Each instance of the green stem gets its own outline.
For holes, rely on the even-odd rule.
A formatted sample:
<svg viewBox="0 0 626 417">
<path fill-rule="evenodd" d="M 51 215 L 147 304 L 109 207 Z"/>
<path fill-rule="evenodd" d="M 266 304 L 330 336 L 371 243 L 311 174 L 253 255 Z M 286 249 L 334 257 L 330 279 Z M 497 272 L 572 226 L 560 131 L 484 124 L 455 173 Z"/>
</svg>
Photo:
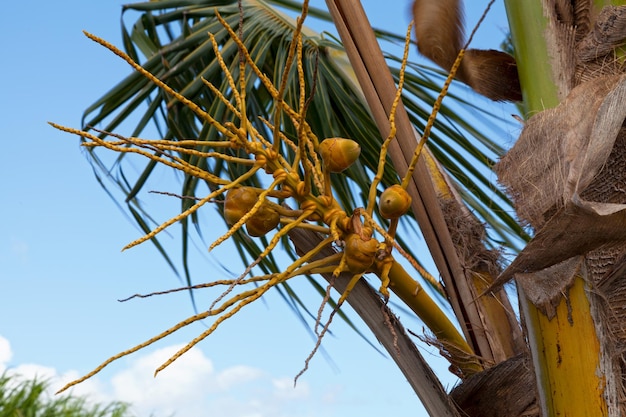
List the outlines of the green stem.
<svg viewBox="0 0 626 417">
<path fill-rule="evenodd" d="M 399 263 L 394 260 L 389 271 L 390 283 L 389 288 L 420 318 L 450 355 L 450 362 L 460 369 L 464 377 L 480 372 L 482 368 L 474 352 L 465 339 L 447 316 L 416 280 L 415 281 Z"/>
<path fill-rule="evenodd" d="M 542 2 L 537 0 L 505 0 L 505 4 L 515 51 L 515 55 L 524 99 L 524 108 L 526 115 L 531 115 L 539 111 L 556 106 L 559 102 L 558 91 L 553 79 L 552 67 L 546 44 L 545 35 L 548 23 L 548 19 L 544 16 Z"/>
</svg>

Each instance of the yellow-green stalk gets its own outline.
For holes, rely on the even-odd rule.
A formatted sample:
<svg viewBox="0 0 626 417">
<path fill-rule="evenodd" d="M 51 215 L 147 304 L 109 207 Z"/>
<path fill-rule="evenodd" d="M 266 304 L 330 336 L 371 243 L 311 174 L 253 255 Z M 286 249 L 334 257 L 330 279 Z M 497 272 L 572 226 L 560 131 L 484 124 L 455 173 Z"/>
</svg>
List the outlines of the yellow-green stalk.
<svg viewBox="0 0 626 417">
<path fill-rule="evenodd" d="M 526 325 L 538 386 L 539 402 L 543 417 L 562 416 L 608 416 L 606 377 L 602 373 L 602 342 L 599 338 L 593 319 L 586 281 L 582 275 L 574 277 L 574 283 L 563 295 L 556 309 L 556 316 L 550 319 L 528 300 L 522 290 L 518 289 L 522 315 Z M 504 0 L 506 6 L 524 99 L 525 117 L 559 105 L 558 88 L 548 49 L 547 40 L 549 21 L 544 15 L 544 4 L 548 0 Z M 594 0 L 595 7 L 611 2 Z"/>
</svg>

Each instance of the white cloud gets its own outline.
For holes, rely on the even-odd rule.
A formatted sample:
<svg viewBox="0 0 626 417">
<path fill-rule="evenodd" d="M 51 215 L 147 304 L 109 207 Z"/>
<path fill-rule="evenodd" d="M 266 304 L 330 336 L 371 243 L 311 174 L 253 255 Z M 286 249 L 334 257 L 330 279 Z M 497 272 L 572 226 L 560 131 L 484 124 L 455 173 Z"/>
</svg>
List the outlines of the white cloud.
<svg viewBox="0 0 626 417">
<path fill-rule="evenodd" d="M 279 415 L 279 410 L 292 402 L 306 400 L 309 396 L 309 386 L 303 383 L 294 388 L 292 378 L 275 378 L 258 369 L 242 365 L 234 366 L 217 372 L 211 361 L 198 348 L 193 348 L 153 378 L 153 371 L 183 346 L 176 345 L 154 351 L 131 362 L 129 367 L 115 375 L 111 381 L 115 398 L 132 403 L 134 408 L 142 415 L 154 414 L 158 416 L 166 416 L 174 414 L 178 416 L 197 416 L 216 415 L 232 417 L 263 417 Z"/>
<path fill-rule="evenodd" d="M 226 391 L 232 387 L 256 380 L 262 376 L 262 372 L 260 370 L 241 365 L 239 365 L 227 369 L 219 373 L 216 378 L 219 388 Z"/>
<path fill-rule="evenodd" d="M 183 345 L 175 345 L 156 350 L 136 357 L 127 362 L 127 366 L 113 375 L 108 381 L 93 377 L 73 387 L 70 391 L 76 395 L 86 396 L 92 402 L 124 401 L 130 403 L 135 414 L 141 416 L 165 417 L 174 415 L 184 417 L 203 417 L 209 415 L 217 415 L 227 417 L 300 417 L 325 413 L 314 413 L 316 406 L 324 402 L 324 398 L 314 398 L 306 381 L 300 381 L 294 389 L 292 377 L 276 377 L 256 368 L 240 365 L 218 370 L 199 348 L 193 348 L 153 378 L 154 371 Z M 50 395 L 67 383 L 81 376 L 75 370 L 62 373 L 51 367 L 35 364 L 20 364 L 9 369 L 10 374 L 18 374 L 28 378 L 36 377 L 50 380 Z M 5 369 L 12 357 L 10 342 L 0 336 L 0 369 Z"/>
<path fill-rule="evenodd" d="M 285 377 L 272 380 L 272 385 L 274 389 L 274 396 L 281 399 L 292 400 L 302 400 L 308 398 L 310 394 L 309 386 L 304 381 L 300 381 L 294 388 L 294 379 L 289 377 Z"/>
<path fill-rule="evenodd" d="M 36 364 L 29 364 L 21 364 L 15 367 L 10 368 L 7 372 L 11 375 L 19 375 L 27 379 L 51 380 L 58 376 L 56 370 L 53 368 L 40 365 Z"/>
<path fill-rule="evenodd" d="M 130 366 L 117 374 L 111 379 L 111 383 L 115 398 L 131 403 L 142 414 L 148 415 L 152 413 L 161 416 L 175 413 L 179 415 L 201 415 L 198 408 L 206 405 L 202 393 L 214 391 L 217 386 L 213 364 L 199 349 L 192 349 L 155 377 L 153 377 L 154 370 L 157 368 L 183 346 L 165 347 L 131 361 Z"/>
</svg>

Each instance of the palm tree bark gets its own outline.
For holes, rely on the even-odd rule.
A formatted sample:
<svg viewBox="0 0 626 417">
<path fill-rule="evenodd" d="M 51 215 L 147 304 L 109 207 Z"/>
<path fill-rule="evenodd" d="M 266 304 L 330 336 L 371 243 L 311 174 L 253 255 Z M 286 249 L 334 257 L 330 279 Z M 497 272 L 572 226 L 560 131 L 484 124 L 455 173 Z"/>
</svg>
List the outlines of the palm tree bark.
<svg viewBox="0 0 626 417">
<path fill-rule="evenodd" d="M 519 1 L 507 0 L 505 4 L 510 22 L 527 115 L 531 116 L 514 148 L 504 157 L 498 170 L 499 178 L 514 196 L 518 215 L 537 231 L 535 236 L 500 281 L 516 277 L 523 319 L 525 323 L 537 381 L 539 401 L 543 416 L 572 415 L 617 416 L 625 413 L 617 398 L 623 397 L 623 360 L 616 348 L 622 341 L 616 340 L 612 324 L 614 307 L 623 308 L 623 296 L 618 306 L 611 306 L 612 294 L 603 293 L 600 283 L 625 249 L 623 241 L 615 233 L 623 227 L 618 205 L 626 203 L 625 193 L 612 193 L 624 180 L 624 170 L 610 169 L 624 163 L 624 153 L 620 151 L 624 117 L 618 109 L 623 107 L 623 78 L 613 75 L 624 72 L 612 45 L 607 48 L 600 46 L 607 38 L 600 29 L 611 28 L 621 40 L 626 38 L 625 25 L 616 25 L 621 12 L 606 6 L 609 2 L 586 0 L 567 2 L 552 0 Z M 555 242 L 567 248 L 562 256 L 553 251 Z M 594 166 L 591 154 L 607 149 Z M 585 41 L 595 42 L 594 53 L 580 54 L 589 47 Z M 557 176 L 547 182 L 549 164 Z M 532 170 L 523 166 L 522 160 L 536 165 Z M 612 212 L 603 210 L 610 199 Z M 605 144 L 608 148 L 596 145 L 592 141 Z M 602 20 L 608 12 L 611 18 Z M 525 147 L 533 151 L 520 151 Z"/>
</svg>

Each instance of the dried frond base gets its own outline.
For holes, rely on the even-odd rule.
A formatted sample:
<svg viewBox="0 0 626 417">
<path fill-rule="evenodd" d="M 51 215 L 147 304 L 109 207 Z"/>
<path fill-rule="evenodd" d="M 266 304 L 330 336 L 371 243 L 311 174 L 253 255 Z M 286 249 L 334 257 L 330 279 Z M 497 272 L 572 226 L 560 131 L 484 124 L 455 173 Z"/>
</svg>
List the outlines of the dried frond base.
<svg viewBox="0 0 626 417">
<path fill-rule="evenodd" d="M 467 416 L 494 417 L 539 417 L 540 413 L 537 400 L 536 384 L 531 362 L 526 354 L 513 357 L 467 379 L 453 389 L 450 395 L 459 407 Z"/>
</svg>

